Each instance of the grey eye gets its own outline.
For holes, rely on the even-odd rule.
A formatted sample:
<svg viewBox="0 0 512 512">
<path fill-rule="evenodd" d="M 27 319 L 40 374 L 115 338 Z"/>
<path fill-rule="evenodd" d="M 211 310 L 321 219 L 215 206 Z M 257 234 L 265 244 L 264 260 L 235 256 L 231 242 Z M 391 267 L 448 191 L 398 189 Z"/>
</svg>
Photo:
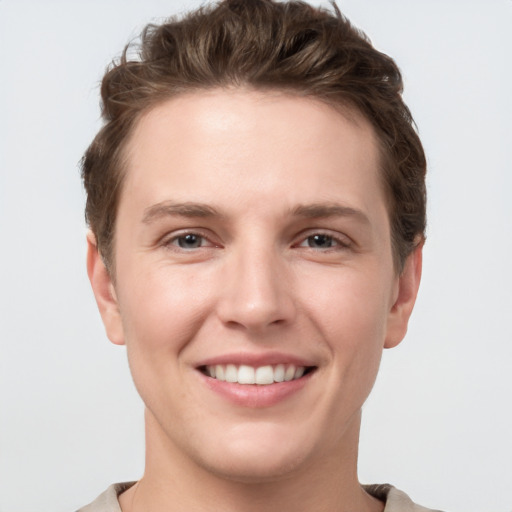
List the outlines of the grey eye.
<svg viewBox="0 0 512 512">
<path fill-rule="evenodd" d="M 190 233 L 185 235 L 177 237 L 175 241 L 180 248 L 187 249 L 192 249 L 197 248 L 202 246 L 203 241 L 203 237 L 195 234 Z"/>
<path fill-rule="evenodd" d="M 308 246 L 312 248 L 318 248 L 322 249 L 325 248 L 329 248 L 337 244 L 332 237 L 324 234 L 317 234 L 311 236 L 306 239 Z"/>
</svg>

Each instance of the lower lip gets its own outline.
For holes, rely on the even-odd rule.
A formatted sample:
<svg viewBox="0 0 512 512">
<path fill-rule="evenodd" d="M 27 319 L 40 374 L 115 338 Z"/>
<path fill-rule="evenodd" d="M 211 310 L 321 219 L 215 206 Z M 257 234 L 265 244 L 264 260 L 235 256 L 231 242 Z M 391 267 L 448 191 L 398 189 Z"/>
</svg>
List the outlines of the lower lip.
<svg viewBox="0 0 512 512">
<path fill-rule="evenodd" d="M 247 385 L 222 381 L 212 378 L 200 373 L 205 383 L 210 389 L 235 405 L 244 407 L 257 408 L 270 407 L 276 405 L 302 390 L 307 383 L 314 372 L 311 372 L 300 378 L 295 380 L 265 385 Z"/>
</svg>

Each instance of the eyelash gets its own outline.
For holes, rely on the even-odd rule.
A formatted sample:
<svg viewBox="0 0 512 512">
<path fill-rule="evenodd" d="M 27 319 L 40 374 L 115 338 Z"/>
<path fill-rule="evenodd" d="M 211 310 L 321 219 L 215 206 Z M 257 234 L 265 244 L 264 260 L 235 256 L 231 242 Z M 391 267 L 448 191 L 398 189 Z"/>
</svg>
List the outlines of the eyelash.
<svg viewBox="0 0 512 512">
<path fill-rule="evenodd" d="M 313 250 L 319 252 L 330 252 L 341 251 L 350 248 L 352 244 L 350 240 L 344 236 L 337 236 L 322 230 L 312 231 L 302 235 L 298 243 L 294 243 L 292 247 L 301 247 Z M 163 241 L 162 245 L 167 248 L 179 251 L 187 252 L 203 248 L 215 248 L 221 246 L 211 241 L 209 236 L 199 231 L 186 231 L 175 235 Z M 321 247 L 317 248 L 304 245 L 316 237 L 326 237 L 324 241 L 335 244 L 325 248 Z M 188 248 L 180 246 L 180 241 L 190 236 L 197 237 L 201 244 L 197 247 L 190 247 Z M 206 241 L 208 245 L 202 245 Z"/>
<path fill-rule="evenodd" d="M 350 248 L 351 244 L 348 238 L 341 236 L 337 236 L 327 232 L 321 231 L 315 231 L 303 238 L 301 238 L 301 242 L 297 245 L 300 247 L 305 247 L 303 244 L 307 243 L 316 237 L 324 237 L 328 241 L 335 244 L 334 246 L 330 246 L 326 248 L 306 247 L 312 250 L 325 252 L 338 251 Z"/>
<path fill-rule="evenodd" d="M 184 239 L 189 236 L 195 236 L 203 242 L 208 241 L 210 245 L 206 247 L 217 247 L 219 246 L 210 241 L 209 237 L 199 231 L 186 231 L 175 235 L 169 238 L 164 240 L 162 245 L 168 248 L 180 251 L 191 251 L 195 249 L 203 248 L 206 246 L 202 245 L 198 247 L 187 248 L 179 246 L 179 241 Z"/>
</svg>

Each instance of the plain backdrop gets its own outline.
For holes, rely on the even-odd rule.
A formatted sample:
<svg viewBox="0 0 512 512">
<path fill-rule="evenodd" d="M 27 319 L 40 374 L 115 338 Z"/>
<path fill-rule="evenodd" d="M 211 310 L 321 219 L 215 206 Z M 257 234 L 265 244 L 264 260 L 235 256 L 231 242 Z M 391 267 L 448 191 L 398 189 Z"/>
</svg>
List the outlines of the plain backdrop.
<svg viewBox="0 0 512 512">
<path fill-rule="evenodd" d="M 417 122 L 428 157 L 429 222 L 422 287 L 408 335 L 398 348 L 385 352 L 378 381 L 364 411 L 359 472 L 361 482 L 391 482 L 427 506 L 455 512 L 510 512 L 512 508 L 512 129 L 512 2 L 508 0 L 339 0 L 340 8 L 354 23 L 365 30 L 379 49 L 393 56 L 403 71 L 406 87 L 405 96 Z M 0 512 L 69 512 L 91 501 L 112 482 L 137 479 L 143 471 L 143 408 L 129 376 L 124 348 L 111 345 L 105 336 L 85 273 L 84 198 L 77 163 L 99 126 L 98 85 L 106 65 L 144 25 L 200 4 L 193 0 L 90 0 L 86 1 L 0 0 Z"/>
</svg>

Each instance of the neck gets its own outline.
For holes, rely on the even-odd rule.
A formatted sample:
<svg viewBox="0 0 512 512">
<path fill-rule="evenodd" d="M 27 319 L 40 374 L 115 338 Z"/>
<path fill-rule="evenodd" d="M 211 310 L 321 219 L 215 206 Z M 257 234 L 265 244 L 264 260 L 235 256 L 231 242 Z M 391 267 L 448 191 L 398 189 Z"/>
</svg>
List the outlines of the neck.
<svg viewBox="0 0 512 512">
<path fill-rule="evenodd" d="M 155 512 L 165 510 L 186 510 L 190 512 L 205 512 L 211 510 L 214 503 L 216 509 L 228 512 L 254 512 L 264 510 L 268 512 L 343 512 L 357 510 L 363 512 L 383 512 L 383 504 L 366 493 L 361 487 L 357 479 L 357 451 L 360 421 L 360 412 L 355 418 L 345 433 L 337 450 L 316 460 L 309 461 L 285 474 L 275 475 L 266 480 L 238 480 L 218 474 L 210 468 L 202 467 L 171 444 L 151 414 L 146 412 L 146 469 L 142 479 L 119 497 L 122 512 Z"/>
</svg>

